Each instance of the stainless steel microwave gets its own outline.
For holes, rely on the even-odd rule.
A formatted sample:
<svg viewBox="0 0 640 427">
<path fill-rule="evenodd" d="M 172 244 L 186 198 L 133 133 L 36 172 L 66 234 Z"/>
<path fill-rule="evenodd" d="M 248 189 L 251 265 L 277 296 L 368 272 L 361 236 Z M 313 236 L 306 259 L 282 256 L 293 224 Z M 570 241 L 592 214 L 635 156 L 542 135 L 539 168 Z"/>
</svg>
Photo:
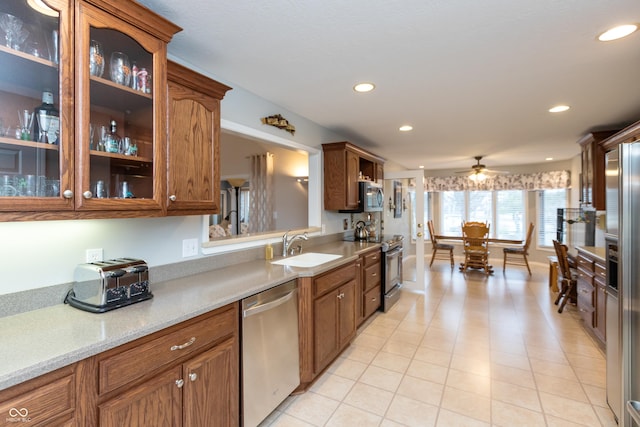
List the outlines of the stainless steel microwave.
<svg viewBox="0 0 640 427">
<path fill-rule="evenodd" d="M 382 184 L 368 181 L 359 181 L 359 207 L 361 212 L 378 212 L 383 211 L 384 197 Z"/>
</svg>

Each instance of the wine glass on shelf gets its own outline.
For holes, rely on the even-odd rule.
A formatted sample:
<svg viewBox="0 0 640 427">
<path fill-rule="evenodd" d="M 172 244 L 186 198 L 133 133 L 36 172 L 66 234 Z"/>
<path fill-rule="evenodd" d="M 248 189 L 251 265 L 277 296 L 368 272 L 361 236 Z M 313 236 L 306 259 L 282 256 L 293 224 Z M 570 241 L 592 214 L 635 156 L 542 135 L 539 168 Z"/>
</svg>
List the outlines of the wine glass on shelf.
<svg viewBox="0 0 640 427">
<path fill-rule="evenodd" d="M 6 46 L 12 48 L 14 43 L 14 38 L 17 32 L 22 28 L 23 22 L 18 18 L 12 15 L 7 13 L 0 14 L 0 27 L 5 33 L 5 42 Z"/>
<path fill-rule="evenodd" d="M 30 140 L 30 137 L 33 123 L 33 119 L 34 113 L 30 112 L 31 111 L 24 109 L 26 110 L 19 110 L 18 115 L 20 123 L 21 133 L 20 135 L 22 140 Z"/>
<path fill-rule="evenodd" d="M 20 29 L 16 31 L 14 36 L 12 48 L 21 52 L 23 44 L 29 36 L 29 31 L 25 28 L 20 28 Z"/>
<path fill-rule="evenodd" d="M 110 67 L 110 76 L 112 81 L 118 84 L 128 86 L 130 85 L 131 69 L 129 59 L 125 53 L 119 52 L 114 52 L 111 54 Z"/>
</svg>

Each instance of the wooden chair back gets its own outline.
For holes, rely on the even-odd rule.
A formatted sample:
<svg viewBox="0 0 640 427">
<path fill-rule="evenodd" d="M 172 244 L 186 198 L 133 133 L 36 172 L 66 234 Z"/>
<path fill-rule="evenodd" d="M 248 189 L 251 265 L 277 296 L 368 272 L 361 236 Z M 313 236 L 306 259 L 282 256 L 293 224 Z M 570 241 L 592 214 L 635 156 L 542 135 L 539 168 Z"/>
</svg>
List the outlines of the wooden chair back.
<svg viewBox="0 0 640 427">
<path fill-rule="evenodd" d="M 528 229 L 526 239 L 524 245 L 523 244 L 524 253 L 527 254 L 529 248 L 532 241 L 533 232 L 535 227 L 533 223 L 530 223 Z"/>
<path fill-rule="evenodd" d="M 465 223 L 462 228 L 463 241 L 465 250 L 484 251 L 488 251 L 488 243 L 490 227 L 489 225 L 481 223 Z"/>
<path fill-rule="evenodd" d="M 572 275 L 568 258 L 567 246 L 555 240 L 553 240 L 554 247 L 557 255 L 559 268 L 563 279 L 570 280 L 572 279 Z"/>
<path fill-rule="evenodd" d="M 433 220 L 428 220 L 427 224 L 428 228 L 429 236 L 430 234 L 430 239 L 433 245 L 435 245 L 438 243 L 437 240 L 435 233 L 435 229 L 434 227 Z"/>
</svg>

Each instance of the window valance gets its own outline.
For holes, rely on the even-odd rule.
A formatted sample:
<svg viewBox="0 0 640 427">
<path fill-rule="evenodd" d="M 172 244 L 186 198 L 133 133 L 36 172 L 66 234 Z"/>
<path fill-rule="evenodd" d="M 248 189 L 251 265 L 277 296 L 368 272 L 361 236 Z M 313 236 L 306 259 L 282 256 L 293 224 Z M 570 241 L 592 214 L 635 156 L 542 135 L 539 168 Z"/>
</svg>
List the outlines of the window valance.
<svg viewBox="0 0 640 427">
<path fill-rule="evenodd" d="M 553 171 L 528 174 L 513 174 L 490 176 L 480 182 L 473 181 L 467 176 L 429 177 L 425 177 L 425 191 L 433 192 L 450 191 L 475 191 L 498 190 L 535 190 L 558 189 L 569 188 L 571 184 L 570 177 L 570 171 Z"/>
</svg>

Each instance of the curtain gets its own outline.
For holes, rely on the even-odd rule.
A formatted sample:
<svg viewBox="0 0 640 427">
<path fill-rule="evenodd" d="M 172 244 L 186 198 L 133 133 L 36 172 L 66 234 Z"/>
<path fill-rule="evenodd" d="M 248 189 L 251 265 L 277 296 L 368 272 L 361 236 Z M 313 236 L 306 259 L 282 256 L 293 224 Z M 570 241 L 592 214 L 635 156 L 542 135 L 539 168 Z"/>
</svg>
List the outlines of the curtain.
<svg viewBox="0 0 640 427">
<path fill-rule="evenodd" d="M 425 190 L 430 192 L 451 191 L 502 190 L 536 190 L 569 188 L 571 184 L 570 177 L 570 171 L 551 171 L 528 174 L 514 174 L 491 176 L 480 182 L 473 181 L 467 176 L 431 177 L 425 177 Z"/>
<path fill-rule="evenodd" d="M 274 179 L 273 154 L 268 153 L 250 156 L 251 167 L 250 182 L 250 202 L 248 232 L 252 233 L 274 230 L 274 221 L 273 217 L 274 205 Z"/>
</svg>

